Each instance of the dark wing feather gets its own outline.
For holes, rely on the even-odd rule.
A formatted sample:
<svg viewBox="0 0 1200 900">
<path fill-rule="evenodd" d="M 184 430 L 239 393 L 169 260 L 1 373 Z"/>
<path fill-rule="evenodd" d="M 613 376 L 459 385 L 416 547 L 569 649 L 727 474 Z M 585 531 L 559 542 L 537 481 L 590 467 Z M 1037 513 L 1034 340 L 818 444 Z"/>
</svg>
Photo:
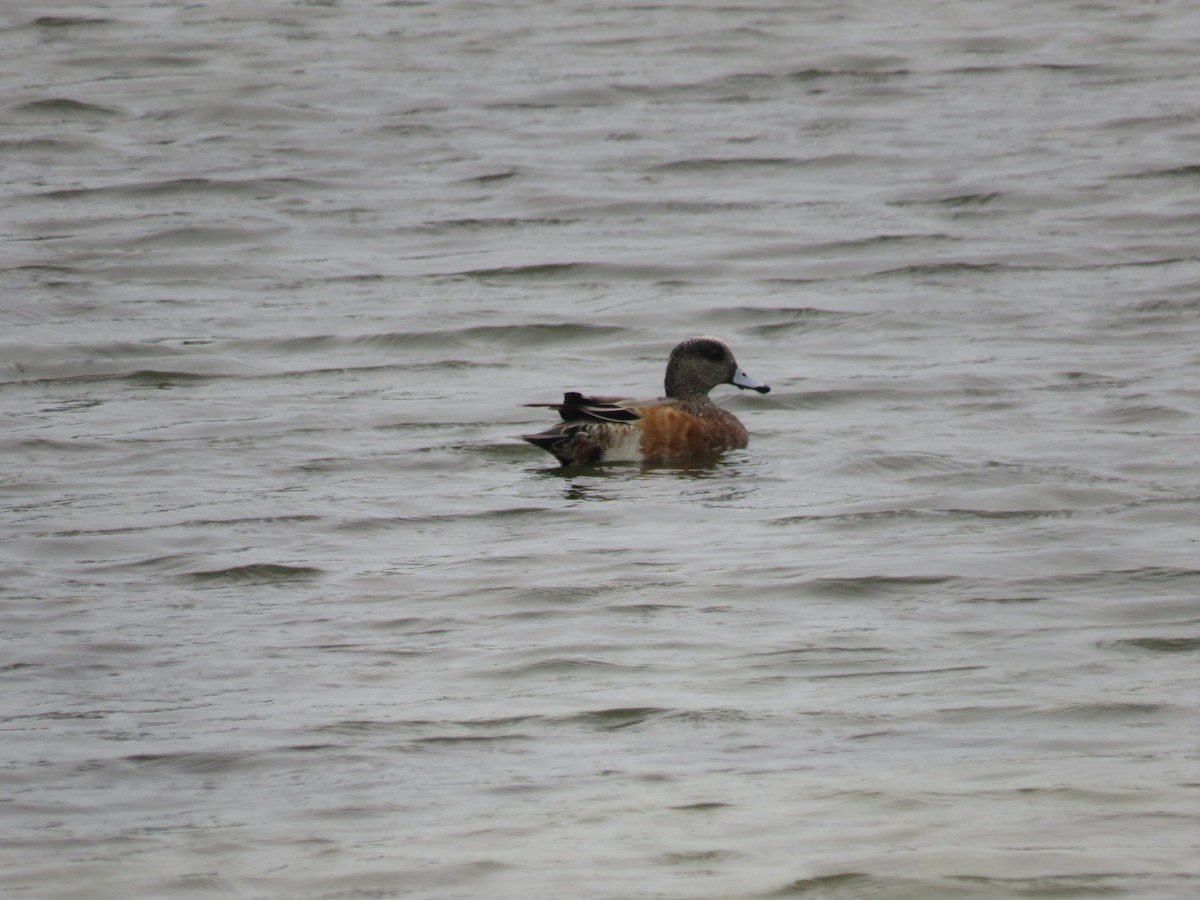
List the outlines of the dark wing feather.
<svg viewBox="0 0 1200 900">
<path fill-rule="evenodd" d="M 658 405 L 663 401 L 631 401 L 623 398 L 586 396 L 578 392 L 566 392 L 562 403 L 550 403 L 528 404 L 526 406 L 543 407 L 557 410 L 563 420 L 571 422 L 586 421 L 625 423 L 633 422 L 643 418 L 637 408 L 649 405 Z"/>
<path fill-rule="evenodd" d="M 618 397 L 585 397 L 577 391 L 569 391 L 564 394 L 562 403 L 527 403 L 526 406 L 556 409 L 565 422 L 635 422 L 643 415 L 630 406 L 624 406 L 631 401 L 622 400 Z"/>
<path fill-rule="evenodd" d="M 564 401 L 559 411 L 561 417 L 566 421 L 633 422 L 643 418 L 637 410 L 622 405 L 618 399 L 603 397 L 586 397 L 574 391 L 564 395 Z"/>
</svg>

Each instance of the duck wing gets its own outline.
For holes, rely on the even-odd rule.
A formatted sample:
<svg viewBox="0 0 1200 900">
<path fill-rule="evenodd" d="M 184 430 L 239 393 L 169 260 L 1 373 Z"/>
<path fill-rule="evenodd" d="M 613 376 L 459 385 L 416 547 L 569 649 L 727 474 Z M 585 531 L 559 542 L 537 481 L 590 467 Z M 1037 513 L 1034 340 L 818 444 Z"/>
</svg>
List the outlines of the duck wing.
<svg viewBox="0 0 1200 900">
<path fill-rule="evenodd" d="M 543 407 L 557 410 L 563 420 L 568 422 L 589 421 L 612 423 L 627 423 L 637 421 L 643 417 L 642 410 L 677 405 L 677 401 L 669 398 L 658 398 L 643 400 L 616 397 L 594 396 L 586 396 L 578 392 L 566 392 L 562 403 L 543 403 L 525 404 L 532 407 Z"/>
</svg>

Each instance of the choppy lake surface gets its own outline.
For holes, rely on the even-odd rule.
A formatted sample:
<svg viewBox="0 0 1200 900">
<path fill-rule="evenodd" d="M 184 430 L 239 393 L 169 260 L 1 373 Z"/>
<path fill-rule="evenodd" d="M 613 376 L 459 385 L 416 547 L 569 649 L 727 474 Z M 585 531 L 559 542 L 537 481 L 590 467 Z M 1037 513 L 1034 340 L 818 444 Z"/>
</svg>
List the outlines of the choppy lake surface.
<svg viewBox="0 0 1200 900">
<path fill-rule="evenodd" d="M 1200 888 L 1200 718 L 1200 240 L 1200 9 L 1193 3 L 698 2 L 26 3 L 0 10 L 1 341 L 0 690 L 0 892 L 22 897 L 833 898 L 1190 897 Z M 566 471 L 516 437 L 551 421 L 528 404 L 572 390 L 655 395 L 672 344 L 701 332 L 723 336 L 770 396 L 714 392 L 751 430 L 751 447 L 710 461 Z"/>
</svg>

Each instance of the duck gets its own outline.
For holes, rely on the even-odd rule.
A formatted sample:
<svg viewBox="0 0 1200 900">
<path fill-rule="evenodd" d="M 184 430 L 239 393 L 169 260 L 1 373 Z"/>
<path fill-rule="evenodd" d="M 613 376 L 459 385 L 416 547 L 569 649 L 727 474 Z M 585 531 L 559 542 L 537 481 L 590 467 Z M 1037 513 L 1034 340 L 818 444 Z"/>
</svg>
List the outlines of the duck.
<svg viewBox="0 0 1200 900">
<path fill-rule="evenodd" d="M 561 403 L 531 403 L 526 406 L 555 409 L 563 420 L 544 431 L 520 437 L 554 456 L 562 466 L 593 465 L 614 462 L 641 462 L 673 459 L 747 447 L 749 439 L 747 429 L 732 413 L 715 404 L 708 394 L 718 385 L 727 384 L 766 395 L 772 388 L 750 376 L 740 367 L 727 343 L 717 337 L 699 336 L 683 340 L 669 353 L 664 382 L 665 396 L 647 400 L 585 395 L 574 391 L 565 393 Z"/>
</svg>

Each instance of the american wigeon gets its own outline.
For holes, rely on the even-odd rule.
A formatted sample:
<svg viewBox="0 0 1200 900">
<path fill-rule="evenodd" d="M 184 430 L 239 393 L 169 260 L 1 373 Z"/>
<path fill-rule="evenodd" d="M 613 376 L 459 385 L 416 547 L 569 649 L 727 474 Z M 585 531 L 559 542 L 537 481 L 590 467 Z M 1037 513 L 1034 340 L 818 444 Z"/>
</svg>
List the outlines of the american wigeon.
<svg viewBox="0 0 1200 900">
<path fill-rule="evenodd" d="M 577 392 L 566 392 L 562 403 L 528 404 L 557 410 L 563 421 L 540 433 L 521 436 L 525 440 L 553 454 L 563 466 L 620 461 L 659 460 L 748 446 L 748 431 L 734 415 L 713 403 L 708 394 L 715 386 L 726 383 L 765 394 L 771 387 L 750 377 L 738 365 L 728 345 L 714 337 L 692 337 L 677 345 L 670 354 L 665 373 L 665 397 L 643 401 L 611 397 L 585 396 Z"/>
</svg>

